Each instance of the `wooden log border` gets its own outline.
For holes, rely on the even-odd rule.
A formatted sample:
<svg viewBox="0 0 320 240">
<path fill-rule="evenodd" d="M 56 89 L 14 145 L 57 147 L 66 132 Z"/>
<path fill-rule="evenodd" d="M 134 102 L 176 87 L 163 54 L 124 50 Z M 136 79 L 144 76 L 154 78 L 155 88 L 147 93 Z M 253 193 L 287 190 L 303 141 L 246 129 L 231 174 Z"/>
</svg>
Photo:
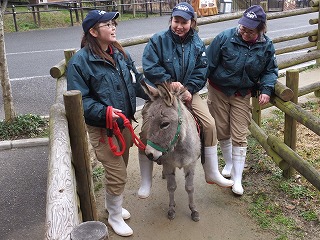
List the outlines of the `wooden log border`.
<svg viewBox="0 0 320 240">
<path fill-rule="evenodd" d="M 78 207 L 79 203 L 77 195 L 75 176 L 74 170 L 71 161 L 71 153 L 70 140 L 68 132 L 68 125 L 63 104 L 57 103 L 50 108 L 50 147 L 48 168 L 47 187 L 46 209 L 45 232 L 45 239 L 51 240 L 56 239 L 68 239 L 69 235 L 75 226 L 82 222 L 81 214 Z"/>
</svg>

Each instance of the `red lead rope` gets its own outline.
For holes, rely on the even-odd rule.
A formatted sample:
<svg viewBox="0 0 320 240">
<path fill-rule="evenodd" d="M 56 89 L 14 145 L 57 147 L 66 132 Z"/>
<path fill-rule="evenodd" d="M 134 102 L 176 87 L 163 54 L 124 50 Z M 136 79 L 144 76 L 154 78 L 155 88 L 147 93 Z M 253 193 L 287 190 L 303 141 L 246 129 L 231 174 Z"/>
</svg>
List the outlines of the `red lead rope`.
<svg viewBox="0 0 320 240">
<path fill-rule="evenodd" d="M 112 113 L 113 108 L 110 106 L 108 106 L 106 112 L 106 123 L 108 142 L 110 147 L 115 156 L 121 156 L 124 152 L 126 148 L 126 146 L 124 138 L 120 130 L 116 121 L 112 121 Z M 145 146 L 142 142 L 136 135 L 129 120 L 127 119 L 125 115 L 119 112 L 118 111 L 117 115 L 122 118 L 124 122 L 124 126 L 126 127 L 130 130 L 133 142 L 139 149 L 144 150 L 145 150 Z M 117 152 L 117 147 L 113 142 L 112 137 L 113 133 L 117 139 L 119 139 L 122 150 L 118 151 Z M 102 140 L 103 143 L 104 141 L 104 136 L 101 136 Z"/>
</svg>

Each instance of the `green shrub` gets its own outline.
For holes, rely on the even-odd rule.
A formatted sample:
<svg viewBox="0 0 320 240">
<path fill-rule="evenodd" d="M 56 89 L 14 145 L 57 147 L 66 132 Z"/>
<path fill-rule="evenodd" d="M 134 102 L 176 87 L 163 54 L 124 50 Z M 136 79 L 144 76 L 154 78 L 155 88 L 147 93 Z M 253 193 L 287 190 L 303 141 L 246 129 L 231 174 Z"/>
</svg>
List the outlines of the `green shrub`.
<svg viewBox="0 0 320 240">
<path fill-rule="evenodd" d="M 48 126 L 48 122 L 39 116 L 38 115 L 28 114 L 24 114 L 26 115 L 21 115 L 17 116 L 15 120 L 12 122 L 1 121 L 0 124 L 0 140 L 11 140 L 24 138 L 41 137 L 46 136 L 48 131 L 47 124 Z"/>
</svg>

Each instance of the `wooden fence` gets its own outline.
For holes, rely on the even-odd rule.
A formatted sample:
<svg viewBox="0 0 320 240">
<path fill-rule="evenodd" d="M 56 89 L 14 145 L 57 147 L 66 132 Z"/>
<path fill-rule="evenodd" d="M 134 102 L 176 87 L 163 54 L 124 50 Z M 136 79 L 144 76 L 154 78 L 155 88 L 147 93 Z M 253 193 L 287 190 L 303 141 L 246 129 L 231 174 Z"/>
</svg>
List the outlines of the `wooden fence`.
<svg viewBox="0 0 320 240">
<path fill-rule="evenodd" d="M 65 50 L 65 59 L 50 69 L 51 76 L 56 79 L 56 97 L 55 102 L 50 111 L 50 146 L 46 211 L 46 230 L 45 239 L 70 239 L 70 232 L 83 221 L 97 220 L 95 209 L 95 201 L 92 186 L 89 146 L 84 128 L 84 122 L 82 114 L 82 105 L 80 92 L 76 91 L 67 92 L 65 72 L 67 63 L 71 56 L 75 53 L 75 49 Z M 250 129 L 251 133 L 260 143 L 266 151 L 283 171 L 284 176 L 290 177 L 292 167 L 299 172 L 320 191 L 320 176 L 318 171 L 295 153 L 296 132 L 292 127 L 295 121 L 299 122 L 320 135 L 320 119 L 313 116 L 297 105 L 297 97 L 314 91 L 318 97 L 320 90 L 320 82 L 298 89 L 299 70 L 288 70 L 286 77 L 289 87 L 277 82 L 275 88 L 275 94 L 272 98 L 270 106 L 276 106 L 286 114 L 284 142 L 273 136 L 268 136 L 260 127 L 262 110 L 254 99 L 253 102 L 253 119 Z M 277 55 L 302 49 L 311 48 L 308 52 L 292 59 L 277 62 L 280 70 L 313 60 L 320 65 L 320 22 L 319 0 L 311 1 L 311 7 L 278 13 L 267 13 L 267 19 L 273 19 L 315 12 L 319 12 L 318 19 L 312 19 L 308 22 L 318 27 L 314 30 L 281 37 L 272 40 L 276 43 L 287 41 L 304 37 L 308 37 L 310 43 L 276 48 Z M 199 19 L 199 25 L 240 18 L 242 13 L 234 13 L 217 16 L 213 16 Z M 125 39 L 120 41 L 124 47 L 146 43 L 152 35 Z M 206 44 L 210 43 L 213 38 L 203 39 Z"/>
</svg>

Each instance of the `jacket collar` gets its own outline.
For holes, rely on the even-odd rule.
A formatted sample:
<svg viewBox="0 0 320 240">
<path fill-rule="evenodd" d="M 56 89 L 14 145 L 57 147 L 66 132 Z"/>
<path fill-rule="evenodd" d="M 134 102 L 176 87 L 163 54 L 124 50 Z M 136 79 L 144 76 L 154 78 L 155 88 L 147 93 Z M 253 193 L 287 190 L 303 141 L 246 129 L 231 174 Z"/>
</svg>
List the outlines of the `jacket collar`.
<svg viewBox="0 0 320 240">
<path fill-rule="evenodd" d="M 89 58 L 89 60 L 93 62 L 95 61 L 99 61 L 107 63 L 112 65 L 112 63 L 110 63 L 110 62 L 103 59 L 98 55 L 94 54 L 91 49 L 87 46 L 85 47 L 88 52 Z M 118 54 L 118 50 L 116 48 L 112 47 L 112 52 L 114 57 L 112 58 L 116 59 L 117 58 L 116 55 Z"/>
</svg>

